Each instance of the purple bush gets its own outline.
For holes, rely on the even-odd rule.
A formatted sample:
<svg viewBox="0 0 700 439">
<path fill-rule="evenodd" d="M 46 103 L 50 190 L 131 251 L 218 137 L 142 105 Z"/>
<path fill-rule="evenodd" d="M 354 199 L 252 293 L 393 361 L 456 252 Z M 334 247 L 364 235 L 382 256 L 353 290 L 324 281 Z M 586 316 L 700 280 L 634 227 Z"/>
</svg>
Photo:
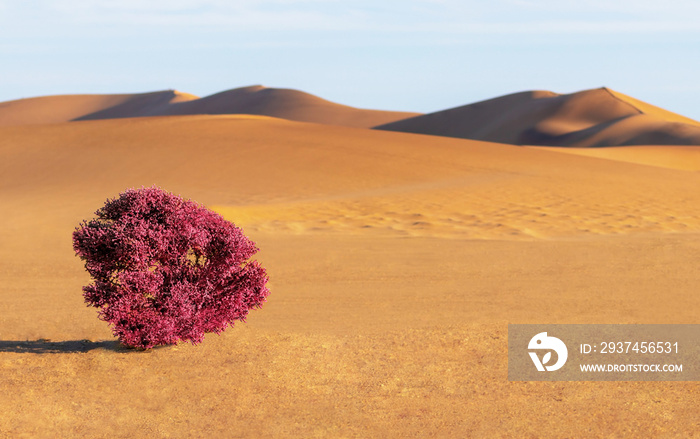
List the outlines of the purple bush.
<svg viewBox="0 0 700 439">
<path fill-rule="evenodd" d="M 83 288 L 86 304 L 99 308 L 99 317 L 110 324 L 123 345 L 147 349 L 157 345 L 174 344 L 181 340 L 197 343 L 202 341 L 205 333 L 222 331 L 237 320 L 244 321 L 250 309 L 260 308 L 268 295 L 266 272 L 256 261 L 247 261 L 258 250 L 253 242 L 244 236 L 241 230 L 215 213 L 191 201 L 154 187 L 128 190 L 108 202 L 96 212 L 96 219 L 83 221 L 73 234 L 73 247 L 95 282 Z"/>
</svg>

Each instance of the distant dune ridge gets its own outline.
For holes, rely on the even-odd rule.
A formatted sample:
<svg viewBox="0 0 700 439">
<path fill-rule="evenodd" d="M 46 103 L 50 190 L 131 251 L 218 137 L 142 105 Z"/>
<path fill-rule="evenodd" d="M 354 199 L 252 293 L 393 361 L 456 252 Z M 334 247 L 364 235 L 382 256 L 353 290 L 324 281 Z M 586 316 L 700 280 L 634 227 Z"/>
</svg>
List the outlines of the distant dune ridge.
<svg viewBox="0 0 700 439">
<path fill-rule="evenodd" d="M 255 85 L 221 92 L 203 98 L 173 90 L 136 94 L 92 95 L 67 95 L 30 98 L 0 103 L 0 126 L 54 123 L 88 120 L 177 115 L 206 115 L 245 114 L 275 117 L 294 121 L 460 138 L 518 145 L 589 147 L 644 145 L 700 145 L 700 122 L 657 107 L 604 87 L 570 94 L 559 94 L 548 91 L 526 91 L 428 114 L 361 109 L 332 102 L 298 90 L 266 87 Z"/>
<path fill-rule="evenodd" d="M 276 117 L 296 121 L 355 127 L 367 128 L 418 115 L 419 113 L 360 109 L 331 102 L 299 90 L 270 88 L 258 85 L 229 90 L 202 98 L 173 90 L 138 94 L 104 95 L 68 95 L 31 98 L 0 103 L 0 126 L 67 122 L 72 121 L 172 115 L 222 114 L 249 114 Z"/>
<path fill-rule="evenodd" d="M 512 94 L 463 106 L 402 120 L 375 127 L 381 130 L 444 136 L 519 145 L 591 147 L 637 145 L 700 145 L 700 123 L 603 87 L 564 95 L 546 91 L 530 91 Z"/>
</svg>

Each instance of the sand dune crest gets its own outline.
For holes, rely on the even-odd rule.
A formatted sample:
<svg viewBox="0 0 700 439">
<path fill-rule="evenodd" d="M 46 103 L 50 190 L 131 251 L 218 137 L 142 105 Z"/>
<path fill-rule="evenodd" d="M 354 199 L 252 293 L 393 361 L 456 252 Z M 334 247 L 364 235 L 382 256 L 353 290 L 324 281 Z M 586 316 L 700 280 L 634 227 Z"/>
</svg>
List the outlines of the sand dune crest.
<svg viewBox="0 0 700 439">
<path fill-rule="evenodd" d="M 233 89 L 195 100 L 172 105 L 162 115 L 219 114 L 250 114 L 270 116 L 296 121 L 367 128 L 380 124 L 414 116 L 418 113 L 398 112 L 360 109 L 335 103 L 301 91 L 290 89 L 269 88 L 259 85 Z"/>
</svg>

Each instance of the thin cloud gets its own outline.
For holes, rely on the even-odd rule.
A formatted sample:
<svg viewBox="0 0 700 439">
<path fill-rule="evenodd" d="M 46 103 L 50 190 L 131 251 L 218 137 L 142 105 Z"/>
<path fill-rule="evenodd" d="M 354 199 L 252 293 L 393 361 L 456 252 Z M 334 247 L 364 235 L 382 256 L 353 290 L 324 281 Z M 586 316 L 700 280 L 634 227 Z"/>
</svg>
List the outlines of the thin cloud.
<svg viewBox="0 0 700 439">
<path fill-rule="evenodd" d="M 345 33 L 351 32 L 384 34 L 395 33 L 411 35 L 418 33 L 437 36 L 451 34 L 530 34 L 659 33 L 700 32 L 700 3 L 695 0 L 668 0 L 662 3 L 649 0 L 592 0 L 585 2 L 566 0 L 495 0 L 490 2 L 447 0 L 387 0 L 380 2 L 364 0 L 349 2 L 334 0 L 153 0 L 146 2 L 139 0 L 79 0 L 19 2 L 0 0 L 0 27 L 17 31 L 19 35 L 46 34 L 59 35 L 91 28 L 99 33 L 104 26 L 119 27 L 129 30 L 149 32 L 151 27 L 176 30 L 186 28 L 193 32 L 202 27 L 208 32 L 291 31 Z"/>
</svg>

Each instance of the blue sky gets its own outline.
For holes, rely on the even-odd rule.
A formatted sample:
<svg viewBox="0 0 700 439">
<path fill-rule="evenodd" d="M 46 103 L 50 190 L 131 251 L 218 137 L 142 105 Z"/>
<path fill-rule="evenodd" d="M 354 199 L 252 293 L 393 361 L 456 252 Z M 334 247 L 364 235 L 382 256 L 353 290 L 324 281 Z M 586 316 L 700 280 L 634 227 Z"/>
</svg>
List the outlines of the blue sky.
<svg viewBox="0 0 700 439">
<path fill-rule="evenodd" d="M 563 93 L 604 86 L 700 120 L 700 0 L 465 0 L 359 0 L 59 0 L 0 0 L 0 101 L 49 94 L 90 93 L 124 93 L 176 89 L 201 96 L 241 86 L 257 84 L 300 89 L 340 103 L 367 108 L 430 112 L 523 90 L 542 89 Z"/>
</svg>

